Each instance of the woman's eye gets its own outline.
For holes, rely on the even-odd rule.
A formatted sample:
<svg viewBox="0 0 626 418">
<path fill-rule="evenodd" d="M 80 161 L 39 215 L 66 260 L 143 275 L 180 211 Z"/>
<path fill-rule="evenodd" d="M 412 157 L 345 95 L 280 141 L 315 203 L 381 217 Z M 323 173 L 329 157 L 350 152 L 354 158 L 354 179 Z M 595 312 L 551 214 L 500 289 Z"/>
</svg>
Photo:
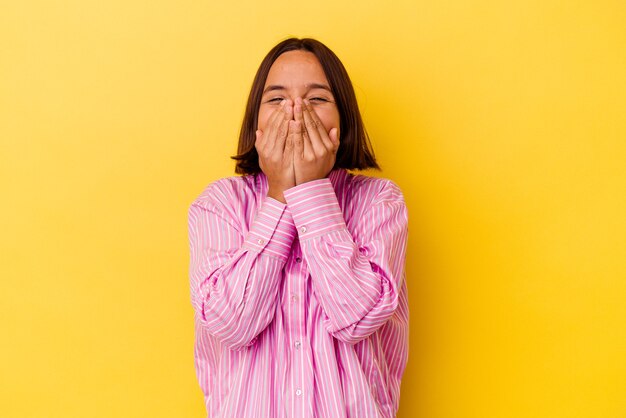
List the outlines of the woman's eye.
<svg viewBox="0 0 626 418">
<path fill-rule="evenodd" d="M 280 103 L 283 99 L 280 97 L 275 97 L 277 98 L 273 98 L 267 101 L 267 103 Z"/>
<path fill-rule="evenodd" d="M 322 97 L 313 97 L 309 99 L 307 99 L 311 102 L 328 102 L 328 100 Z"/>
</svg>

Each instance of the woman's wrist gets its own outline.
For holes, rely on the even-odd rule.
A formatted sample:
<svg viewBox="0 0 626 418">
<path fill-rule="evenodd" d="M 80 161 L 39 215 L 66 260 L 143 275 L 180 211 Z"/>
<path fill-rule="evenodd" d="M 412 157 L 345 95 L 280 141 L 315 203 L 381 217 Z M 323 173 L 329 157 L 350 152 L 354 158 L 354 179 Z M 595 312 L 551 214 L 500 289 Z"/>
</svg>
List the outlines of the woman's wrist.
<svg viewBox="0 0 626 418">
<path fill-rule="evenodd" d="M 283 194 L 283 190 L 280 190 L 270 187 L 268 191 L 267 196 L 275 199 L 285 204 L 286 204 L 286 201 Z"/>
</svg>

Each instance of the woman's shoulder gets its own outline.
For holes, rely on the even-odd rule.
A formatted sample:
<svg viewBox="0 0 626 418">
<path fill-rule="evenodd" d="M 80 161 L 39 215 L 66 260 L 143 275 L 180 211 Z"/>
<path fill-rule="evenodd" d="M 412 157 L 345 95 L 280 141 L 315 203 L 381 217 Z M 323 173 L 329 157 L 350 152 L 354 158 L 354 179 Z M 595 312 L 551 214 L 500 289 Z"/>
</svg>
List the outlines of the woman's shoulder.
<svg viewBox="0 0 626 418">
<path fill-rule="evenodd" d="M 384 201 L 404 201 L 404 197 L 401 188 L 394 180 L 383 177 L 377 177 L 361 173 L 350 173 L 349 176 L 350 191 L 352 195 L 365 195 L 370 197 L 371 199 L 370 203 L 376 203 Z"/>
<path fill-rule="evenodd" d="M 193 200 L 192 204 L 206 208 L 215 208 L 220 206 L 242 202 L 246 199 L 255 196 L 255 191 L 258 186 L 255 175 L 238 175 L 219 178 L 206 185 L 199 195 Z"/>
</svg>

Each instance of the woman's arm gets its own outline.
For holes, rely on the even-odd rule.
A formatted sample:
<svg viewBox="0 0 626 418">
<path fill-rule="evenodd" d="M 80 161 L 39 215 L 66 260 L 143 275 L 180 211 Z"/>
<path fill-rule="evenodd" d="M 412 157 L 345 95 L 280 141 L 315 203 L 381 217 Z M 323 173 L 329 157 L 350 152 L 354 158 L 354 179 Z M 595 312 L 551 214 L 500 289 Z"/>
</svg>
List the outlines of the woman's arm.
<svg viewBox="0 0 626 418">
<path fill-rule="evenodd" d="M 270 197 L 266 198 L 259 209 L 248 233 L 244 235 L 235 222 L 220 205 L 219 197 L 206 200 L 196 200 L 189 208 L 188 217 L 190 252 L 191 301 L 196 315 L 209 332 L 230 348 L 237 350 L 253 344 L 257 335 L 264 330 L 273 319 L 282 275 L 282 269 L 287 259 L 296 231 L 291 217 L 284 204 Z"/>
<path fill-rule="evenodd" d="M 356 242 L 348 230 L 332 184 L 328 177 L 300 184 L 284 193 L 299 235 L 303 255 L 309 267 L 315 294 L 325 314 L 324 324 L 329 333 L 338 339 L 347 343 L 354 344 L 369 336 L 384 324 L 394 313 L 398 305 L 399 290 L 405 277 L 405 258 L 408 233 L 408 213 L 401 191 L 395 183 L 387 181 L 364 213 L 363 219 L 358 220 L 359 236 Z"/>
</svg>

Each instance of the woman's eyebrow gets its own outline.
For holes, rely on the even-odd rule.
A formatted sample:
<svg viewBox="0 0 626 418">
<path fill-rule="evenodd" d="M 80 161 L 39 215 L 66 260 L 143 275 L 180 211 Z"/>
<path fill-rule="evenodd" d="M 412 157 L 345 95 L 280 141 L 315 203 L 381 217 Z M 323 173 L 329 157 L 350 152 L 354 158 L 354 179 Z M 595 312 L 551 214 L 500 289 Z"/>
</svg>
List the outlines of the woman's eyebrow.
<svg viewBox="0 0 626 418">
<path fill-rule="evenodd" d="M 308 90 L 317 89 L 322 89 L 327 90 L 327 91 L 332 93 L 332 92 L 329 86 L 325 84 L 315 83 L 311 83 L 304 86 L 308 88 Z M 262 94 L 266 94 L 267 92 L 279 90 L 286 90 L 285 86 L 279 85 L 268 85 L 264 90 Z"/>
<path fill-rule="evenodd" d="M 330 87 L 324 84 L 314 83 L 312 83 L 307 85 L 309 88 L 309 90 L 316 89 L 323 89 L 328 91 L 332 93 Z"/>
<path fill-rule="evenodd" d="M 264 89 L 263 94 L 264 94 L 270 91 L 281 90 L 285 90 L 285 87 L 280 85 L 269 85 Z"/>
</svg>

